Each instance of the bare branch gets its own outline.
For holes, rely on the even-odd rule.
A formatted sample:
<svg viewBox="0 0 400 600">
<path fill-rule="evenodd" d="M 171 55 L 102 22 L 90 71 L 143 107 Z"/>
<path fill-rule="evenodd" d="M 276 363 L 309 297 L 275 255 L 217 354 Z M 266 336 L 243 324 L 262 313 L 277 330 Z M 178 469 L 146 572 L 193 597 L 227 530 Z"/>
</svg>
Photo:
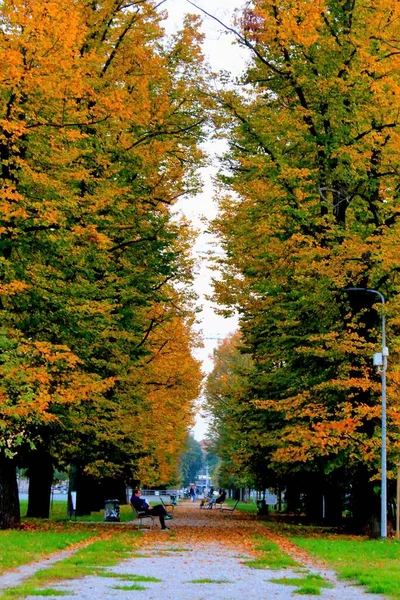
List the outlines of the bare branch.
<svg viewBox="0 0 400 600">
<path fill-rule="evenodd" d="M 278 69 L 275 65 L 267 61 L 257 49 L 246 37 L 241 34 L 235 29 L 227 25 L 219 19 L 196 4 L 190 0 L 187 0 L 187 2 L 206 15 L 218 23 L 227 31 L 231 33 L 244 45 L 252 51 L 257 57 L 260 61 L 273 71 L 278 74 L 283 75 L 282 71 Z"/>
</svg>

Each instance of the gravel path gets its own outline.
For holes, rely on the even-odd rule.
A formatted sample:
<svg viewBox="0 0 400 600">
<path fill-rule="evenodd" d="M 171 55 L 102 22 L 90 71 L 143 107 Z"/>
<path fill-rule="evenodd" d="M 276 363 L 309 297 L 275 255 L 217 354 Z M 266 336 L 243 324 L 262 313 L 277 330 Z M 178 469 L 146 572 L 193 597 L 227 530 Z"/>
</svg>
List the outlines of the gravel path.
<svg viewBox="0 0 400 600">
<path fill-rule="evenodd" d="M 139 598 L 146 600 L 240 600 L 286 600 L 299 597 L 295 592 L 299 587 L 273 583 L 271 579 L 290 578 L 303 578 L 308 573 L 317 574 L 333 585 L 332 589 L 322 588 L 320 597 L 324 600 L 383 600 L 384 596 L 366 593 L 361 587 L 337 581 L 334 573 L 286 542 L 285 549 L 301 564 L 301 568 L 280 570 L 252 569 L 245 564 L 246 560 L 253 559 L 258 555 L 253 549 L 253 535 L 266 533 L 265 527 L 251 516 L 239 513 L 225 513 L 199 510 L 198 505 L 183 504 L 176 508 L 174 520 L 168 522 L 169 532 L 161 532 L 158 527 L 145 533 L 141 541 L 140 557 L 135 548 L 135 556 L 123 561 L 117 566 L 106 570 L 110 577 L 91 576 L 49 585 L 53 589 L 60 590 L 60 595 L 51 596 L 46 594 L 47 598 L 65 598 L 73 600 L 117 599 L 124 600 Z M 304 599 L 315 600 L 315 596 L 301 594 Z M 144 577 L 157 578 L 159 581 L 143 581 Z M 43 563 L 36 563 L 36 569 L 42 568 Z M 38 596 L 31 596 L 28 600 L 36 600 Z"/>
</svg>

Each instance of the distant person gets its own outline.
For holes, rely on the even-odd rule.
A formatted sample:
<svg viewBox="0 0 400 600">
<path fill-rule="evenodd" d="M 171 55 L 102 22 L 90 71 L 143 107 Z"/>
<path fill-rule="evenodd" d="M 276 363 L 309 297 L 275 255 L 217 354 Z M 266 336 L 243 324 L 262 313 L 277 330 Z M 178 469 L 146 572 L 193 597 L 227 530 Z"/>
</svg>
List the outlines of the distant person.
<svg viewBox="0 0 400 600">
<path fill-rule="evenodd" d="M 141 490 L 137 488 L 133 490 L 133 494 L 130 500 L 132 504 L 138 512 L 153 516 L 158 516 L 160 521 L 161 529 L 166 530 L 170 529 L 165 525 L 165 520 L 172 519 L 172 515 L 168 514 L 166 510 L 162 504 L 158 504 L 150 507 L 146 499 L 140 497 L 141 495 Z"/>
<path fill-rule="evenodd" d="M 197 489 L 195 485 L 194 484 L 190 484 L 189 494 L 191 499 L 193 503 L 195 503 L 197 499 Z"/>
</svg>

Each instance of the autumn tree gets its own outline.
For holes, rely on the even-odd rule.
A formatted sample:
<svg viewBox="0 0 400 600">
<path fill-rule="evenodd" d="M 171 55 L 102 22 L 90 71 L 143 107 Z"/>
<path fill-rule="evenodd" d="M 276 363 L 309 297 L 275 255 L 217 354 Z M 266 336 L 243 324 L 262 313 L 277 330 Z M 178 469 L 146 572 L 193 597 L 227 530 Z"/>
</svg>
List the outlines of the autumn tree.
<svg viewBox="0 0 400 600">
<path fill-rule="evenodd" d="M 231 139 L 221 183 L 223 190 L 233 191 L 234 195 L 221 195 L 221 212 L 213 224 L 226 251 L 221 281 L 215 281 L 216 297 L 222 305 L 238 309 L 245 346 L 253 358 L 256 374 L 251 379 L 249 400 L 264 411 L 265 428 L 270 438 L 266 455 L 271 466 L 286 476 L 286 481 L 307 496 L 307 513 L 320 516 L 323 495 L 332 501 L 327 510 L 332 519 L 340 515 L 343 498 L 350 493 L 355 517 L 363 523 L 378 505 L 375 489 L 380 477 L 380 385 L 369 361 L 379 342 L 380 309 L 373 294 L 345 293 L 347 287 L 376 288 L 386 295 L 391 349 L 389 404 L 390 465 L 398 459 L 398 374 L 396 364 L 398 321 L 399 135 L 398 7 L 384 0 L 368 4 L 358 2 L 253 0 L 237 18 L 236 41 L 248 48 L 250 62 L 242 81 L 242 90 L 221 92 L 218 99 L 226 115 L 226 133 Z"/>
<path fill-rule="evenodd" d="M 1 437 L 1 514 L 6 516 L 0 527 L 18 522 L 14 468 L 17 461 L 37 465 L 33 449 L 51 466 L 55 459 L 64 464 L 77 446 L 89 453 L 78 465 L 83 471 L 89 462 L 108 475 L 121 447 L 128 453 L 126 425 L 119 422 L 125 413 L 140 415 L 146 394 L 128 387 L 134 371 L 159 354 L 156 330 L 175 322 L 164 342 L 178 345 L 187 358 L 193 341 L 188 334 L 191 299 L 187 293 L 176 296 L 175 287 L 191 281 L 187 225 L 172 220 L 170 208 L 182 194 L 194 192 L 198 184 L 195 169 L 203 161 L 198 146 L 207 117 L 207 106 L 199 100 L 202 72 L 197 19 L 189 18 L 182 31 L 169 40 L 165 39 L 156 5 L 150 0 L 125 3 L 113 0 L 102 3 L 43 0 L 11 0 L 0 5 L 0 71 L 1 251 L 2 370 L 7 376 L 2 382 Z M 180 409 L 187 416 L 190 392 L 177 396 L 174 419 L 181 424 Z M 164 436 L 169 442 L 175 433 L 173 426 Z M 192 361 L 194 383 L 199 367 Z M 131 446 L 131 456 L 136 456 L 137 445 Z M 41 357 L 39 378 L 37 362 L 38 352 Z M 131 435 L 137 425 L 130 419 Z"/>
<path fill-rule="evenodd" d="M 209 433 L 209 449 L 219 457 L 218 480 L 222 487 L 227 487 L 264 489 L 275 484 L 276 475 L 269 470 L 264 441 L 269 434 L 265 429 L 265 423 L 258 409 L 248 400 L 250 393 L 249 384 L 254 368 L 250 354 L 246 352 L 243 346 L 240 332 L 236 332 L 219 343 L 213 354 L 214 367 L 206 379 L 204 409 L 210 420 Z"/>
</svg>

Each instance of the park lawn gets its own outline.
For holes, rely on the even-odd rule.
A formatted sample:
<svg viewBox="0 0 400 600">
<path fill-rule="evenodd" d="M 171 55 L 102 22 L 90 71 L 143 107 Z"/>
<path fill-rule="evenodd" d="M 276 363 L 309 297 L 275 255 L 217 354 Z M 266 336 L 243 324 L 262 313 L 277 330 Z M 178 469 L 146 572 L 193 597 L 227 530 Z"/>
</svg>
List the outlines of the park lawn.
<svg viewBox="0 0 400 600">
<path fill-rule="evenodd" d="M 250 503 L 240 502 L 237 506 L 237 510 L 248 513 L 255 513 L 257 512 L 257 508 L 256 504 L 252 503 Z M 225 503 L 231 506 L 235 505 L 235 500 L 231 499 L 227 499 Z"/>
<path fill-rule="evenodd" d="M 93 512 L 89 515 L 70 518 L 67 514 L 67 502 L 62 500 L 54 500 L 51 505 L 50 512 L 50 521 L 65 522 L 71 521 L 72 522 L 104 522 L 104 510 Z M 128 505 L 122 505 L 120 508 L 120 518 L 121 522 L 133 521 L 134 517 L 131 507 Z M 24 517 L 27 511 L 27 500 L 21 500 L 20 503 L 21 517 L 23 522 L 27 522 L 35 521 L 32 519 L 28 519 Z M 38 520 L 38 522 L 43 523 L 43 520 Z"/>
<path fill-rule="evenodd" d="M 53 501 L 49 520 L 26 518 L 27 501 L 23 499 L 20 503 L 21 515 L 21 529 L 0 531 L 0 574 L 17 567 L 40 560 L 54 553 L 82 543 L 91 538 L 100 538 L 108 534 L 105 526 L 95 525 L 104 521 L 103 511 L 96 512 L 88 516 L 71 519 L 67 516 L 67 501 Z M 128 506 L 121 506 L 121 521 L 133 521 L 132 509 Z"/>
<path fill-rule="evenodd" d="M 313 526 L 297 525 L 266 521 L 265 526 L 272 531 L 286 537 L 310 555 L 326 563 L 328 567 L 335 571 L 340 579 L 354 582 L 355 585 L 361 585 L 370 593 L 383 594 L 389 598 L 400 600 L 400 540 L 391 539 L 381 540 L 371 540 L 363 537 L 335 534 L 333 528 Z"/>
<path fill-rule="evenodd" d="M 400 600 L 400 541 L 391 539 L 383 540 L 371 540 L 362 538 L 338 536 L 291 537 L 291 541 L 308 552 L 312 556 L 322 560 L 335 571 L 340 579 L 353 581 L 357 584 L 364 586 L 369 593 L 383 594 L 387 597 Z"/>
<path fill-rule="evenodd" d="M 101 574 L 104 568 L 116 565 L 127 557 L 135 554 L 135 549 L 139 546 L 140 533 L 133 531 L 125 531 L 107 530 L 102 539 L 95 539 L 90 543 L 80 548 L 72 555 L 52 565 L 45 569 L 39 570 L 18 586 L 6 589 L 0 592 L 0 600 L 22 599 L 34 595 L 64 595 L 58 589 L 43 590 L 42 587 L 70 579 L 74 579 L 93 574 Z"/>
<path fill-rule="evenodd" d="M 36 561 L 46 557 L 55 552 L 62 550 L 80 543 L 93 537 L 93 531 L 84 530 L 76 531 L 71 530 L 61 531 L 59 530 L 55 531 L 34 529 L 36 530 L 10 530 L 0 531 L 0 574 L 6 571 L 28 563 Z"/>
</svg>

